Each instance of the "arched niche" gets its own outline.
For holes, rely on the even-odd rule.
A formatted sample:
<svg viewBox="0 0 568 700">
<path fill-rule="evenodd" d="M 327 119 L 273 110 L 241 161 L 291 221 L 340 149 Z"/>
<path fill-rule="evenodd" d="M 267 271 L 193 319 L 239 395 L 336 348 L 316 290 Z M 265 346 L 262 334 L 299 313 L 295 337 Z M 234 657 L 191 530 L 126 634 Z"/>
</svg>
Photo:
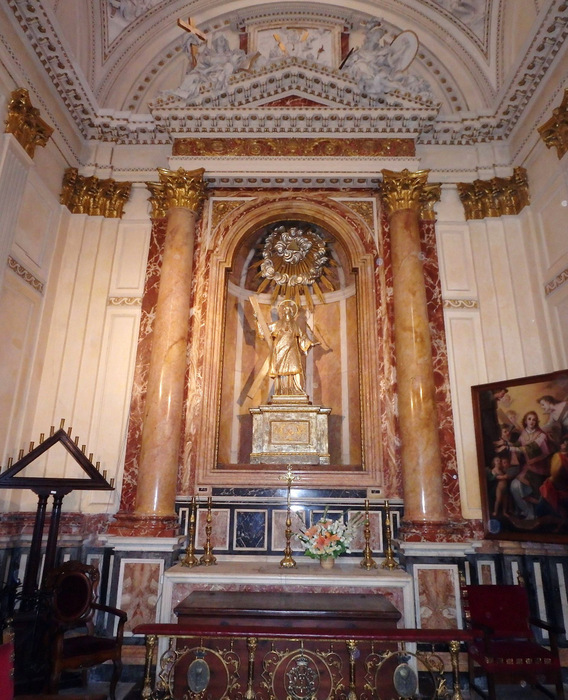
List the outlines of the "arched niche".
<svg viewBox="0 0 568 700">
<path fill-rule="evenodd" d="M 313 403 L 333 403 L 329 431 L 338 430 L 343 437 L 332 436 L 330 443 L 331 465 L 294 465 L 294 471 L 301 474 L 304 486 L 380 486 L 383 481 L 383 451 L 381 443 L 381 408 L 377 308 L 379 295 L 375 282 L 376 234 L 354 210 L 328 193 L 259 194 L 242 203 L 210 230 L 208 237 L 207 283 L 203 285 L 204 311 L 200 321 L 203 335 L 193 350 L 200 375 L 199 414 L 188 421 L 197 420 L 198 424 L 188 437 L 187 469 L 195 472 L 195 482 L 199 485 L 282 486 L 280 477 L 286 466 L 247 463 L 246 433 L 249 425 L 248 409 L 252 403 L 265 402 L 268 391 L 268 378 L 261 384 L 255 396 L 246 397 L 247 387 L 265 360 L 268 350 L 263 340 L 257 336 L 247 289 L 238 283 L 247 258 L 266 230 L 280 221 L 302 221 L 324 230 L 331 242 L 344 279 L 342 287 L 330 293 L 326 304 L 317 304 L 309 320 L 325 343 L 313 352 L 310 390 L 314 392 Z M 268 320 L 270 301 L 267 294 L 259 300 Z M 331 362 L 330 355 L 348 354 L 340 362 Z M 337 368 L 348 376 L 333 376 Z"/>
</svg>

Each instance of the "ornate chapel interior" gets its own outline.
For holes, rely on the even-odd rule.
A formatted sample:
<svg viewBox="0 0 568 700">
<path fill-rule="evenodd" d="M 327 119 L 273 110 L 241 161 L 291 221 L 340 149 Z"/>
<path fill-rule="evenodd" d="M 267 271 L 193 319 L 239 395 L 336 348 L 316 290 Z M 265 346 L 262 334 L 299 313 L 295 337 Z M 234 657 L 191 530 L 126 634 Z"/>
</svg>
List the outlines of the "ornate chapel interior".
<svg viewBox="0 0 568 700">
<path fill-rule="evenodd" d="M 384 593 L 398 610 L 405 628 L 461 629 L 460 576 L 470 583 L 515 583 L 520 573 L 529 587 L 533 612 L 568 627 L 568 529 L 552 531 L 517 522 L 501 535 L 501 520 L 487 518 L 484 460 L 473 388 L 558 372 L 568 368 L 568 9 L 566 0 L 279 0 L 6 0 L 0 4 L 0 323 L 0 586 L 39 586 L 44 565 L 76 559 L 98 566 L 105 602 L 127 611 L 124 663 L 140 667 L 145 653 L 133 631 L 138 624 L 175 622 L 174 607 L 194 590 Z M 326 509 L 337 519 L 365 511 L 370 532 L 359 532 L 327 582 L 293 534 L 316 521 Z M 190 567 L 179 564 L 189 546 L 216 557 L 216 565 Z M 397 569 L 359 567 L 366 544 L 379 564 L 390 551 L 391 541 Z M 566 635 L 561 635 L 561 657 L 568 666 Z M 283 554 L 297 566 L 281 566 Z"/>
</svg>

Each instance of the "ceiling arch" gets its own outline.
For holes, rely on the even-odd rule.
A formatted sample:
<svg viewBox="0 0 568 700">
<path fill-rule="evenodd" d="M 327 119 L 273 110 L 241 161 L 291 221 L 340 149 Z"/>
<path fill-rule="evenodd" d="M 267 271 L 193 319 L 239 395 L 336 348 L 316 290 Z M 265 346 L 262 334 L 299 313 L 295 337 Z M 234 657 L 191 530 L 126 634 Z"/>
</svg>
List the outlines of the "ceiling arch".
<svg viewBox="0 0 568 700">
<path fill-rule="evenodd" d="M 473 111 L 488 109 L 495 94 L 495 76 L 491 74 L 483 52 L 461 29 L 456 39 L 456 25 L 438 10 L 415 1 L 415 7 L 401 3 L 385 2 L 377 13 L 376 2 L 350 2 L 348 7 L 341 7 L 332 2 L 290 3 L 220 2 L 214 0 L 208 3 L 195 2 L 191 7 L 193 20 L 205 31 L 212 32 L 258 22 L 264 18 L 266 22 L 279 18 L 285 22 L 312 20 L 342 22 L 353 28 L 375 21 L 381 21 L 389 30 L 390 40 L 405 29 L 417 33 L 420 44 L 420 56 L 417 61 L 418 73 L 429 80 L 438 100 L 445 104 L 444 112 Z M 188 63 L 181 50 L 187 35 L 176 25 L 177 18 L 182 16 L 186 3 L 169 3 L 156 6 L 138 18 L 114 41 L 111 51 L 107 51 L 105 64 L 94 89 L 103 109 L 132 109 L 132 97 L 136 95 L 137 111 L 143 111 L 145 85 L 150 96 L 158 89 L 173 88 L 167 83 L 177 72 L 170 70 L 169 61 L 179 62 L 178 74 Z M 162 88 L 158 85 L 162 71 L 166 79 Z M 448 90 L 460 98 L 452 101 L 448 95 Z"/>
</svg>

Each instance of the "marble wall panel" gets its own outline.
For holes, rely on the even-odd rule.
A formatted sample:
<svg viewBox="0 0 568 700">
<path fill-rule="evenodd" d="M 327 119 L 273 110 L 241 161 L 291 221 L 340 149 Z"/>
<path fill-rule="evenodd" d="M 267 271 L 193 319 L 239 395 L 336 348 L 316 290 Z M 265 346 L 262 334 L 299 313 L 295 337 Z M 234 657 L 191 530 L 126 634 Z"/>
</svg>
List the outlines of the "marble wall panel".
<svg viewBox="0 0 568 700">
<path fill-rule="evenodd" d="M 423 564 L 414 566 L 414 571 L 417 611 L 418 628 L 427 629 L 455 629 L 461 627 L 461 602 L 459 596 L 459 586 L 457 566 L 432 565 Z"/>
<path fill-rule="evenodd" d="M 212 529 L 211 534 L 211 544 L 214 550 L 228 550 L 230 546 L 230 510 L 214 508 L 211 513 L 211 525 Z M 196 518 L 196 526 L 195 545 L 196 549 L 203 549 L 206 542 L 206 533 L 207 509 L 201 508 L 197 511 Z"/>
<path fill-rule="evenodd" d="M 268 547 L 267 537 L 268 519 L 268 511 L 264 509 L 235 509 L 235 522 L 233 546 L 235 552 L 240 551 L 267 551 Z"/>
<path fill-rule="evenodd" d="M 381 512 L 369 512 L 370 536 L 370 546 L 373 552 L 383 552 L 383 525 Z M 356 528 L 351 547 L 351 552 L 362 552 L 365 546 L 364 529 L 364 521 L 362 520 L 360 525 Z M 358 511 L 350 511 L 351 517 Z M 364 510 L 359 512 L 364 514 Z"/>
<path fill-rule="evenodd" d="M 478 583 L 481 585 L 491 585 L 496 584 L 496 580 L 495 563 L 492 561 L 487 561 L 479 560 L 476 562 L 478 578 Z"/>
<path fill-rule="evenodd" d="M 286 544 L 285 529 L 286 531 L 287 510 L 280 510 L 274 509 L 272 512 L 272 531 L 271 548 L 273 552 L 284 551 Z M 294 509 L 291 514 L 291 526 L 292 532 L 291 547 L 294 552 L 299 552 L 303 551 L 303 547 L 295 535 L 305 529 L 306 511 L 301 509 Z"/>
<path fill-rule="evenodd" d="M 46 281 L 49 273 L 49 266 L 55 246 L 55 234 L 59 217 L 59 208 L 58 203 L 41 181 L 36 171 L 32 171 L 26 184 L 16 226 L 16 232 L 12 250 L 20 262 L 31 272 Z"/>
<path fill-rule="evenodd" d="M 155 622 L 158 620 L 158 604 L 160 588 L 160 582 L 164 569 L 164 561 L 154 561 L 146 559 L 125 559 L 121 559 L 118 588 L 117 607 L 127 612 L 128 620 L 125 626 L 125 634 L 127 635 L 139 624 Z"/>
</svg>

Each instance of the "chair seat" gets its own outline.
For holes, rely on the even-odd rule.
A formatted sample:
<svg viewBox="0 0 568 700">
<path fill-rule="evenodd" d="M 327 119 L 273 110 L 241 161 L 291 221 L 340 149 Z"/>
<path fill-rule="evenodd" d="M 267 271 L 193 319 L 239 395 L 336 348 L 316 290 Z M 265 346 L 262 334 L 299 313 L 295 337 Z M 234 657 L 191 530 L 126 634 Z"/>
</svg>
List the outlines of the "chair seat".
<svg viewBox="0 0 568 700">
<path fill-rule="evenodd" d="M 113 650 L 119 650 L 119 646 L 113 638 L 92 637 L 92 636 L 85 635 L 71 637 L 64 639 L 63 644 L 62 655 L 64 659 L 79 657 L 83 657 L 97 655 L 104 653 L 112 653 Z"/>
<path fill-rule="evenodd" d="M 558 669 L 560 665 L 559 661 L 550 651 L 538 644 L 530 641 L 508 641 L 491 640 L 486 642 L 478 641 L 470 645 L 469 652 L 473 659 L 481 665 L 488 671 L 495 672 L 510 670 L 514 667 L 531 666 L 531 672 L 548 672 L 552 669 Z"/>
</svg>

